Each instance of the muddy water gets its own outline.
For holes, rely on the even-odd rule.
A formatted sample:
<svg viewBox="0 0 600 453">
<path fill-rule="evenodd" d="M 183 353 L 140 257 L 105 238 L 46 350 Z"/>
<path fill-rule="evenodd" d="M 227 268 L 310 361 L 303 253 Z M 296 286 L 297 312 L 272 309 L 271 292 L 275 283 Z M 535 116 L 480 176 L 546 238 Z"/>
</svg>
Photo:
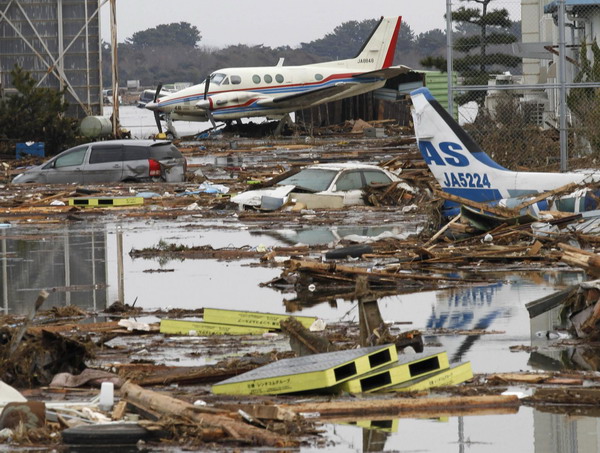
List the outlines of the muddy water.
<svg viewBox="0 0 600 453">
<path fill-rule="evenodd" d="M 73 224 L 62 227 L 16 227 L 0 230 L 2 309 L 8 313 L 27 313 L 41 288 L 52 290 L 46 306 L 74 304 L 86 309 L 101 310 L 117 299 L 149 309 L 173 307 L 189 308 L 214 307 L 284 313 L 293 294 L 286 294 L 258 285 L 280 275 L 279 268 L 255 267 L 251 261 L 227 262 L 212 260 L 132 260 L 128 250 L 156 246 L 160 241 L 189 245 L 211 245 L 215 247 L 248 247 L 284 245 L 297 241 L 308 231 L 289 229 L 277 234 L 259 229 L 249 229 L 232 218 L 217 223 L 197 218 L 168 223 L 151 221 L 119 224 L 97 223 Z M 581 273 L 552 271 L 532 272 L 506 272 L 488 274 L 491 282 L 485 285 L 386 297 L 379 300 L 383 319 L 397 322 L 400 329 L 413 328 L 431 332 L 435 329 L 483 329 L 499 333 L 476 336 L 426 335 L 426 343 L 443 346 L 452 362 L 470 361 L 475 373 L 568 367 L 585 368 L 584 362 L 566 364 L 564 351 L 554 349 L 552 341 L 535 335 L 536 331 L 552 330 L 555 322 L 552 312 L 543 319 L 529 320 L 525 304 L 582 279 Z M 414 419 L 359 421 L 355 424 L 326 424 L 327 451 L 420 451 L 559 452 L 566 451 L 595 452 L 600 442 L 597 418 L 545 414 L 523 406 L 517 414 L 455 417 L 422 420 Z M 317 316 L 329 321 L 358 320 L 355 302 L 338 299 L 335 303 L 323 303 L 303 308 L 300 314 Z M 311 236 L 326 242 L 344 229 L 320 229 Z M 541 348 L 536 352 L 510 352 L 510 346 L 534 344 Z"/>
</svg>

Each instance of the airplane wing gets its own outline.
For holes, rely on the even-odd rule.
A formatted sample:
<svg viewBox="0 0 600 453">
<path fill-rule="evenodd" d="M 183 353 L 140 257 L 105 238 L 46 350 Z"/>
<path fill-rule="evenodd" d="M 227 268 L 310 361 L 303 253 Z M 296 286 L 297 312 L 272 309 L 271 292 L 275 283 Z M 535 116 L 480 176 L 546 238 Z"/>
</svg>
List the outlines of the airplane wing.
<svg viewBox="0 0 600 453">
<path fill-rule="evenodd" d="M 399 66 L 393 66 L 368 72 L 366 72 L 352 75 L 353 78 L 373 78 L 371 77 L 379 78 L 383 78 L 387 79 L 392 78 L 398 75 L 406 73 L 412 70 L 412 69 L 406 66 L 401 65 Z"/>
<path fill-rule="evenodd" d="M 274 98 L 268 98 L 257 101 L 257 104 L 261 106 L 293 107 L 300 107 L 322 99 L 342 93 L 354 87 L 359 82 L 340 82 L 332 85 L 307 91 L 281 96 Z"/>
</svg>

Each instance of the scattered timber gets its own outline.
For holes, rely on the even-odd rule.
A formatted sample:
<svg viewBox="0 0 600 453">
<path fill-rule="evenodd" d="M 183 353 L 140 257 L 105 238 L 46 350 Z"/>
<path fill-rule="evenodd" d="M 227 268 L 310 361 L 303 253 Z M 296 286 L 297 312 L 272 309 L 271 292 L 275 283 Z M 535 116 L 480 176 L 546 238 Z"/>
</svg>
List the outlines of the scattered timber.
<svg viewBox="0 0 600 453">
<path fill-rule="evenodd" d="M 296 446 L 297 442 L 286 437 L 245 423 L 239 416 L 215 414 L 214 410 L 208 410 L 160 393 L 145 389 L 132 383 L 128 382 L 122 386 L 121 391 L 122 398 L 136 406 L 163 417 L 180 419 L 191 422 L 203 427 L 222 429 L 228 436 L 234 440 L 253 445 L 282 448 Z"/>
</svg>

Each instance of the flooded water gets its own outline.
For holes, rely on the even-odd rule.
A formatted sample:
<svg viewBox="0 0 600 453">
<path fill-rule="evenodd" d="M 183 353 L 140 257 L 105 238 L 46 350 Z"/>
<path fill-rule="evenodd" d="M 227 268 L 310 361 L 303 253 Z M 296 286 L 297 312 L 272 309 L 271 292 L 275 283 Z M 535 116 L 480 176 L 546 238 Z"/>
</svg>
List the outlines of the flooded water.
<svg viewBox="0 0 600 453">
<path fill-rule="evenodd" d="M 130 130 L 133 138 L 148 138 L 158 132 L 153 112 L 144 108 L 140 108 L 132 105 L 123 105 L 119 107 L 119 115 L 121 127 Z M 179 136 L 189 136 L 194 135 L 212 128 L 211 122 L 201 122 L 175 121 L 174 126 Z M 104 116 L 109 117 L 112 115 L 112 106 L 108 105 L 104 107 Z M 264 118 L 254 118 L 252 119 L 242 119 L 243 124 L 250 121 L 257 123 L 263 122 Z M 163 131 L 166 131 L 166 122 L 162 122 Z"/>
<path fill-rule="evenodd" d="M 335 452 L 371 452 L 382 451 L 419 452 L 481 452 L 498 453 L 502 452 L 561 453 L 569 452 L 590 453 L 597 452 L 600 443 L 599 432 L 599 419 L 591 417 L 572 417 L 565 415 L 545 413 L 526 407 L 521 407 L 518 414 L 504 415 L 469 416 L 426 419 L 413 419 L 405 418 L 389 420 L 380 420 L 369 425 L 375 428 L 370 429 L 344 424 L 333 424 L 327 425 L 328 438 L 332 441 L 325 450 Z M 315 452 L 320 450 L 306 448 L 302 452 Z"/>
<path fill-rule="evenodd" d="M 229 262 L 213 260 L 159 260 L 131 259 L 129 250 L 155 246 L 161 241 L 187 245 L 211 245 L 215 248 L 287 245 L 303 241 L 326 244 L 337 237 L 357 233 L 355 227 L 283 229 L 276 232 L 242 225 L 234 216 L 217 221 L 191 217 L 169 222 L 157 221 L 115 223 L 105 222 L 80 222 L 61 226 L 17 227 L 0 230 L 2 249 L 2 305 L 4 313 L 23 314 L 30 310 L 40 288 L 52 291 L 44 308 L 72 304 L 98 312 L 118 299 L 145 308 L 188 308 L 215 307 L 280 313 L 300 309 L 302 315 L 318 316 L 329 322 L 359 320 L 355 302 L 341 299 L 326 303 L 304 304 L 288 303 L 297 296 L 258 285 L 280 275 L 280 268 L 255 266 L 252 261 Z M 535 332 L 554 328 L 555 313 L 530 322 L 525 304 L 583 279 L 582 273 L 550 270 L 533 272 L 499 272 L 488 275 L 490 284 L 383 297 L 379 303 L 383 319 L 397 322 L 402 329 L 482 329 L 499 332 L 485 335 L 425 335 L 426 344 L 443 346 L 452 362 L 471 361 L 474 373 L 502 372 L 566 367 L 585 368 L 585 362 L 571 361 L 568 365 L 564 359 L 565 351 L 554 348 L 552 341 L 537 336 Z M 600 441 L 597 418 L 550 414 L 523 407 L 516 414 L 454 417 L 434 419 L 359 420 L 353 423 L 326 424 L 327 451 L 411 451 L 562 452 L 566 451 L 597 452 Z M 539 346 L 536 352 L 511 352 L 509 348 L 516 345 Z M 380 229 L 359 229 L 361 234 L 380 234 Z M 402 225 L 389 225 L 396 235 L 402 233 Z M 318 449 L 306 446 L 302 452 L 312 452 Z M 405 227 L 410 233 L 414 226 Z"/>
</svg>

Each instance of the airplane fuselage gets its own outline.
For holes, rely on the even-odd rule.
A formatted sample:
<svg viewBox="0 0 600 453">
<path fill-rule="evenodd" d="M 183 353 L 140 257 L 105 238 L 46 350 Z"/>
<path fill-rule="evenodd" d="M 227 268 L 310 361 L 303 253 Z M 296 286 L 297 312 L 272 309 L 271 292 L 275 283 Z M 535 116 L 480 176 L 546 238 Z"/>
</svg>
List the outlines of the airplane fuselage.
<svg viewBox="0 0 600 453">
<path fill-rule="evenodd" d="M 381 87 L 385 84 L 385 79 L 376 77 L 361 79 L 352 78 L 353 74 L 361 73 L 365 70 L 357 68 L 353 70 L 344 67 L 341 71 L 334 67 L 315 65 L 282 67 L 281 66 L 242 68 L 227 68 L 213 73 L 207 96 L 212 114 L 216 120 L 229 120 L 244 117 L 260 117 L 277 118 L 295 110 L 312 107 L 324 103 L 365 93 Z M 160 99 L 158 103 L 162 112 L 170 112 L 173 120 L 204 120 L 208 118 L 206 110 L 197 106 L 198 102 L 204 100 L 205 83 L 201 83 Z M 340 83 L 351 84 L 344 92 L 316 99 L 305 99 L 292 108 L 288 106 L 278 107 L 276 99 L 284 96 L 332 86 Z M 269 98 L 274 102 L 270 105 L 261 105 L 260 101 Z"/>
<path fill-rule="evenodd" d="M 213 72 L 205 82 L 182 90 L 147 104 L 146 108 L 154 111 L 157 124 L 160 130 L 160 115 L 168 120 L 211 121 L 215 126 L 215 120 L 232 120 L 247 117 L 264 117 L 278 119 L 288 113 L 325 103 L 365 93 L 382 87 L 387 79 L 409 71 L 406 66 L 392 66 L 401 20 L 400 16 L 381 19 L 355 58 L 298 66 L 283 66 L 283 60 L 276 66 L 262 67 L 226 68 Z"/>
</svg>

